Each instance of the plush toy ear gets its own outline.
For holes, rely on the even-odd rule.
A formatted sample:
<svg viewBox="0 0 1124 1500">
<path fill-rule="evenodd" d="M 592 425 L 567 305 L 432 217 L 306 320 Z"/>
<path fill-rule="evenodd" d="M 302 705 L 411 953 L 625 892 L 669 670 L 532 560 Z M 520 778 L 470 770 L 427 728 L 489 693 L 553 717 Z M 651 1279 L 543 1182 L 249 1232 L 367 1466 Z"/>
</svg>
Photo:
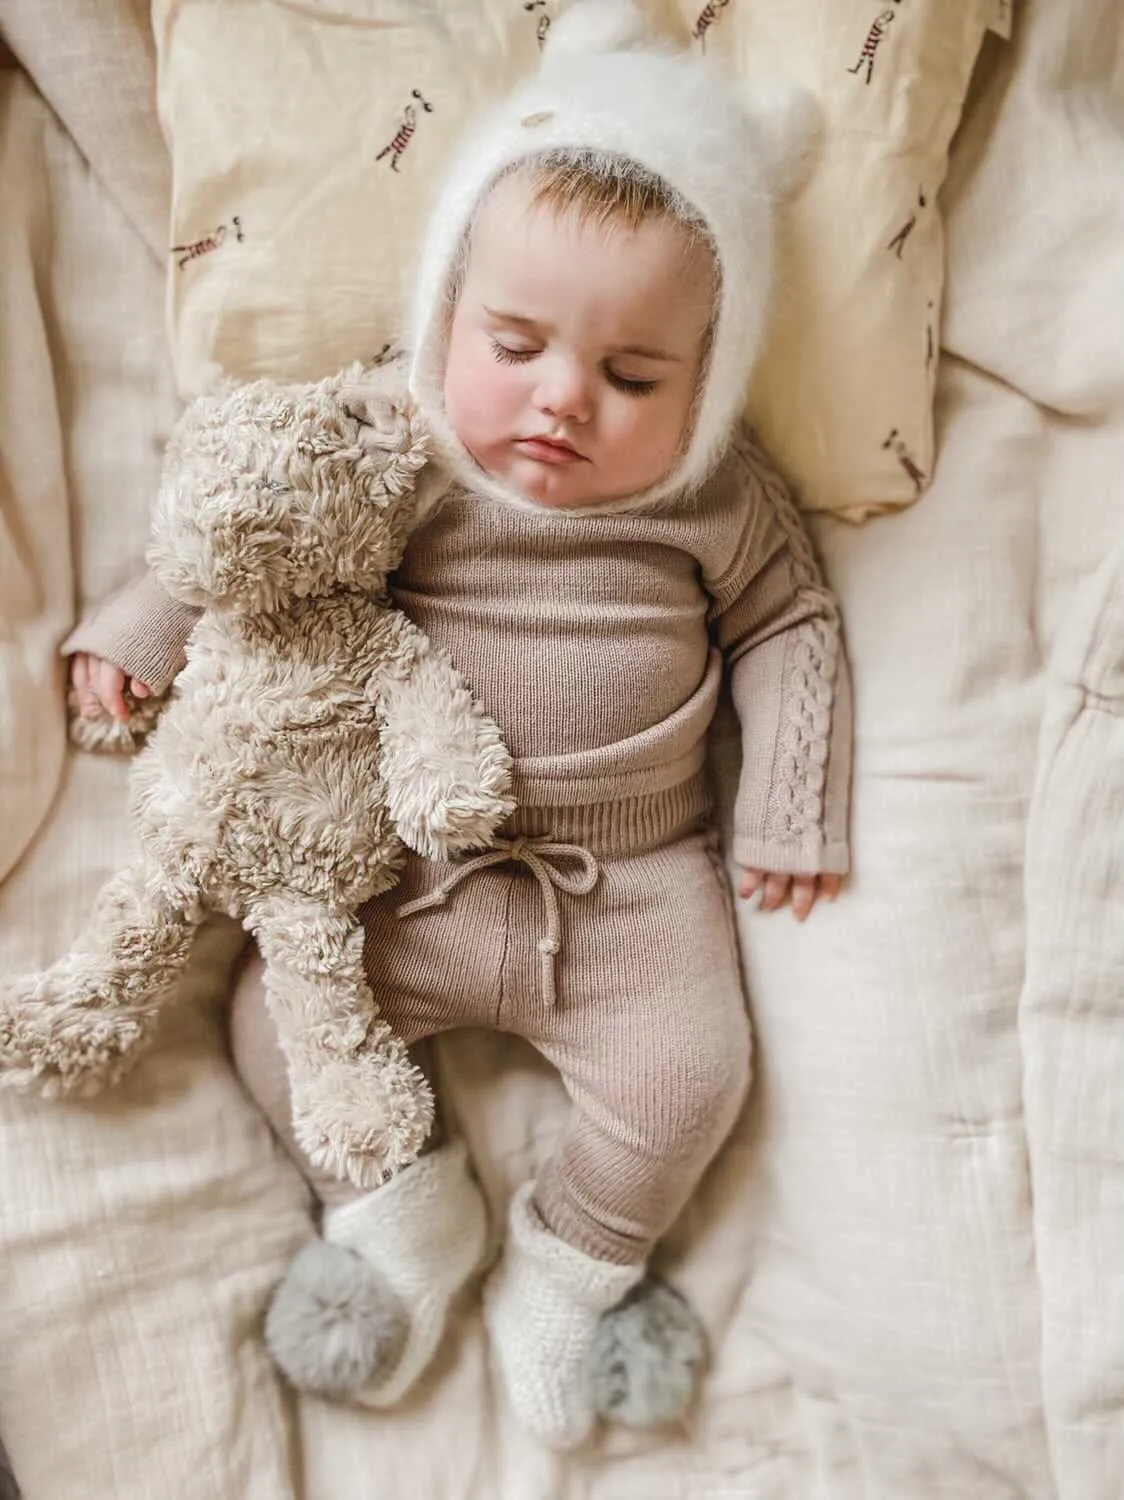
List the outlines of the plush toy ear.
<svg viewBox="0 0 1124 1500">
<path fill-rule="evenodd" d="M 548 33 L 543 52 L 544 61 L 551 62 L 559 59 L 581 57 L 591 53 L 623 50 L 645 42 L 646 30 L 642 13 L 632 0 L 575 0 L 568 9 L 554 21 Z"/>
<path fill-rule="evenodd" d="M 753 125 L 768 177 L 775 194 L 781 198 L 794 196 L 805 184 L 815 164 L 823 133 L 823 115 L 817 100 L 807 89 L 793 82 L 759 77 L 748 81 L 743 87 L 743 103 Z"/>
<path fill-rule="evenodd" d="M 410 445 L 411 434 L 408 416 L 401 403 L 386 392 L 356 383 L 340 388 L 339 399 L 343 410 L 359 422 L 358 439 L 360 446 L 369 452 L 405 451 Z"/>
</svg>

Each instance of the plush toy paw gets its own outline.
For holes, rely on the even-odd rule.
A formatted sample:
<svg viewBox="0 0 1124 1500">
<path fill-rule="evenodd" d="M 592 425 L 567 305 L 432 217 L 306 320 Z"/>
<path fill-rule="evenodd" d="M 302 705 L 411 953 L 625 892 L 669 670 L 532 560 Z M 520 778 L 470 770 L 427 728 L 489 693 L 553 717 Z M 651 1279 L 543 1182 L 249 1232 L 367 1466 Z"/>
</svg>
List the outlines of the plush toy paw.
<svg viewBox="0 0 1124 1500">
<path fill-rule="evenodd" d="M 411 673 L 382 682 L 382 760 L 391 820 L 405 845 L 427 858 L 441 859 L 489 845 L 502 821 L 515 809 L 510 797 L 512 762 L 495 723 L 482 712 L 449 662 L 426 645 L 412 663 Z"/>
<path fill-rule="evenodd" d="M 72 688 L 67 696 L 68 737 L 77 748 L 91 753 L 131 755 L 140 749 L 155 726 L 167 700 L 163 697 L 137 699 L 125 694 L 130 716 L 123 722 L 104 710 L 88 718 L 80 712 L 76 695 Z"/>
<path fill-rule="evenodd" d="M 705 1329 L 690 1303 L 662 1281 L 649 1277 L 636 1285 L 619 1303 L 601 1317 L 592 1350 L 590 1372 L 594 1405 L 600 1417 L 633 1428 L 650 1428 L 675 1423 L 685 1416 L 695 1397 L 708 1360 Z"/>
<path fill-rule="evenodd" d="M 479 759 L 463 769 L 449 764 L 424 776 L 419 774 L 406 796 L 392 797 L 392 811 L 399 834 L 408 846 L 428 859 L 443 860 L 490 845 L 499 827 L 516 806 L 510 796 L 510 761 L 496 731 L 494 746 L 483 745 Z"/>
<path fill-rule="evenodd" d="M 308 1076 L 293 1080 L 293 1124 L 298 1143 L 314 1164 L 367 1189 L 374 1187 L 415 1160 L 429 1136 L 434 1120 L 433 1094 L 424 1075 L 410 1060 L 404 1048 L 392 1045 L 384 1050 L 377 1049 L 354 1056 L 320 1056 Z"/>
<path fill-rule="evenodd" d="M 42 973 L 6 981 L 0 989 L 0 1086 L 24 1089 L 48 1098 L 90 1096 L 117 1081 L 131 1066 L 152 1037 L 156 1019 L 150 1015 L 125 1012 L 109 1007 L 94 978 L 63 963 Z"/>
</svg>

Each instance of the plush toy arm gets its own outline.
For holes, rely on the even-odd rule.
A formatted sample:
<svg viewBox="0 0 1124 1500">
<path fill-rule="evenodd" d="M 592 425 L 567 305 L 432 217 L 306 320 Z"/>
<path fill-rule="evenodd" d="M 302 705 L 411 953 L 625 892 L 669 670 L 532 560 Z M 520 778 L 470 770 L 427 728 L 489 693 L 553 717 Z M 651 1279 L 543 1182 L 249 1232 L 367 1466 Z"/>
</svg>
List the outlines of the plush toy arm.
<svg viewBox="0 0 1124 1500">
<path fill-rule="evenodd" d="M 441 858 L 490 843 L 500 822 L 514 809 L 510 799 L 511 761 L 496 724 L 485 715 L 447 659 L 434 649 L 423 633 L 402 616 L 397 620 L 396 647 L 392 660 L 372 683 L 372 695 L 378 699 L 381 724 L 381 761 L 391 817 L 404 844 L 426 857 Z"/>
</svg>

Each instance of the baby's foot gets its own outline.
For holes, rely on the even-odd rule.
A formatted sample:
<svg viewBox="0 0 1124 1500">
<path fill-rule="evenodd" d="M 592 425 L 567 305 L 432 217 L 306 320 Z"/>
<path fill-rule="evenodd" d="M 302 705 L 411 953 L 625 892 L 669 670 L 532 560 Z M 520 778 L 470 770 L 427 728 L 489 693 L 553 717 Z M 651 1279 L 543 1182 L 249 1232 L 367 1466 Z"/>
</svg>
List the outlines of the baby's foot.
<svg viewBox="0 0 1124 1500">
<path fill-rule="evenodd" d="M 266 1340 L 275 1361 L 296 1388 L 377 1407 L 392 1406 L 413 1386 L 437 1351 L 451 1300 L 481 1263 L 485 1243 L 486 1219 L 482 1196 L 469 1174 L 464 1144 L 456 1142 L 424 1156 L 365 1197 L 325 1213 L 324 1242 L 314 1242 L 296 1257 L 274 1298 L 266 1320 Z"/>
<path fill-rule="evenodd" d="M 561 1450 L 579 1445 L 590 1434 L 597 1416 L 588 1367 L 602 1314 L 617 1303 L 643 1275 L 643 1266 L 623 1266 L 593 1259 L 555 1236 L 543 1226 L 531 1204 L 532 1184 L 517 1191 L 510 1209 L 508 1240 L 502 1261 L 486 1286 L 485 1315 L 495 1358 L 512 1407 L 522 1426 L 547 1446 Z"/>
<path fill-rule="evenodd" d="M 684 1417 L 693 1401 L 706 1366 L 707 1344 L 704 1326 L 687 1300 L 662 1281 L 649 1277 L 637 1284 L 620 1302 L 601 1317 L 593 1346 L 590 1372 L 593 1402 L 600 1417 L 633 1428 L 650 1428 L 673 1423 Z"/>
</svg>

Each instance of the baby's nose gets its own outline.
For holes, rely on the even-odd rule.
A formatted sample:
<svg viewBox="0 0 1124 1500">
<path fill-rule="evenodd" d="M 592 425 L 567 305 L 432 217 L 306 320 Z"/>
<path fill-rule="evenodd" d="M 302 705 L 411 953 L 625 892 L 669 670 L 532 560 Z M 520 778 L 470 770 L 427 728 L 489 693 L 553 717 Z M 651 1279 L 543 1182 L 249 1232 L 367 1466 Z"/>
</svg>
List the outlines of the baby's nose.
<svg viewBox="0 0 1124 1500">
<path fill-rule="evenodd" d="M 592 412 L 592 392 L 586 375 L 576 363 L 560 362 L 544 373 L 535 395 L 536 404 L 543 413 L 559 420 L 587 421 Z"/>
</svg>

